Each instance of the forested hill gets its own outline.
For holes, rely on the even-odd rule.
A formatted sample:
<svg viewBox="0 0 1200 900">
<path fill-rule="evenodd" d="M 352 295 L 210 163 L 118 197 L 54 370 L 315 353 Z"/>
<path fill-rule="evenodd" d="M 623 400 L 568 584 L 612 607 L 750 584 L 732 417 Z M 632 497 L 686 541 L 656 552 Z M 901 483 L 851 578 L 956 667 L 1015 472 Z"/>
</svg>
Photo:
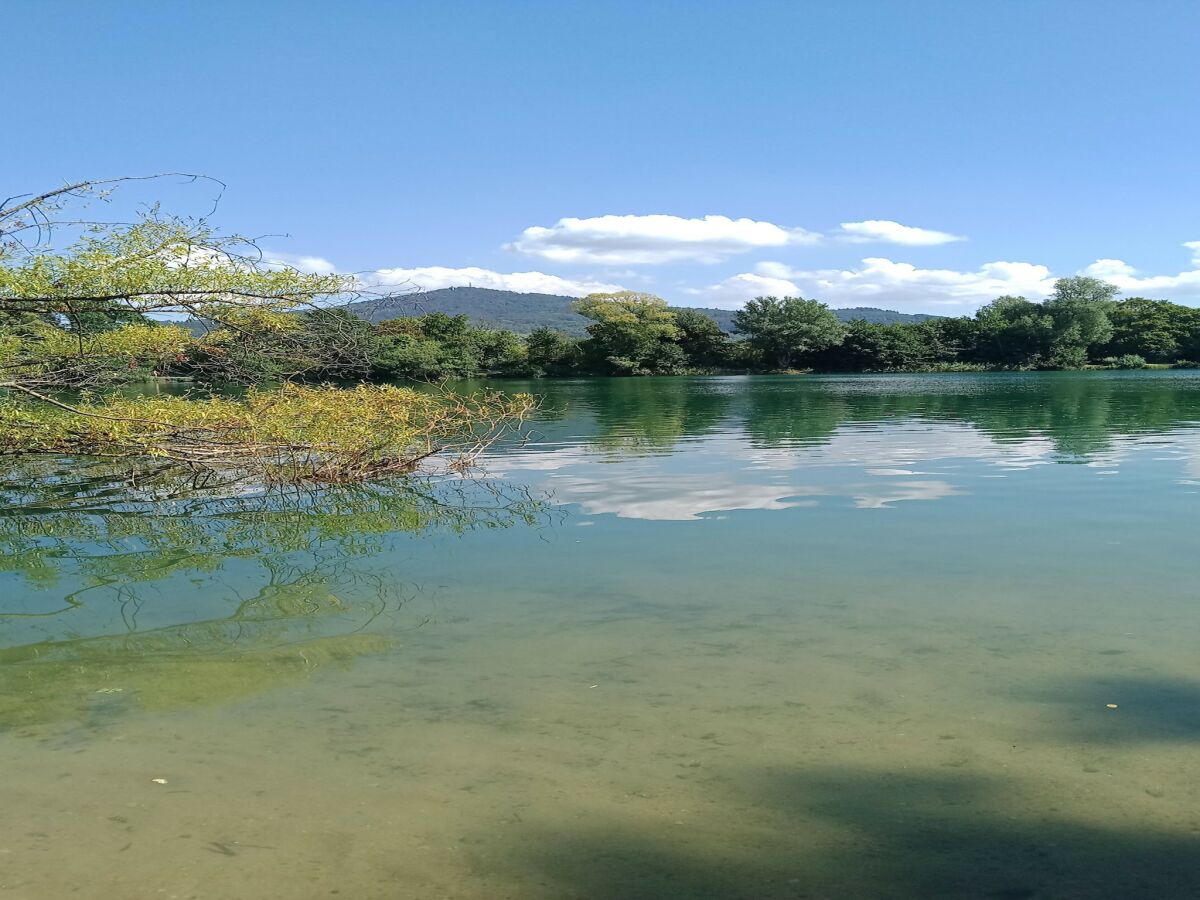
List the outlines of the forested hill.
<svg viewBox="0 0 1200 900">
<path fill-rule="evenodd" d="M 577 336 L 582 336 L 588 321 L 571 310 L 572 297 L 551 294 L 525 293 L 470 287 L 450 287 L 387 300 L 366 301 L 350 304 L 348 308 L 368 321 L 377 322 L 392 318 L 438 312 L 454 315 L 465 314 L 479 327 L 504 328 L 524 335 L 539 327 L 549 327 Z M 833 310 L 842 321 L 860 319 L 879 324 L 920 322 L 935 317 L 922 314 L 909 314 L 867 307 Z M 734 310 L 703 308 L 699 311 L 709 314 L 725 332 L 732 333 Z"/>
</svg>

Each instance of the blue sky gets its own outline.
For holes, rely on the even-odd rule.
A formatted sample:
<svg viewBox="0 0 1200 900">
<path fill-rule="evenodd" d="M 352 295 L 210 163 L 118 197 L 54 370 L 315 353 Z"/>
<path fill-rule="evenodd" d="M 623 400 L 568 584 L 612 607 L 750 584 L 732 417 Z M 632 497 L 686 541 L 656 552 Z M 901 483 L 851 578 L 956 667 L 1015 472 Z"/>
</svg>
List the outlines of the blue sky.
<svg viewBox="0 0 1200 900">
<path fill-rule="evenodd" d="M 377 281 L 423 285 L 472 284 L 581 293 L 600 285 L 649 290 L 679 304 L 733 306 L 759 293 L 801 292 L 839 306 L 868 305 L 943 313 L 966 312 L 1000 292 L 1041 296 L 1055 276 L 1087 271 L 1113 279 L 1127 292 L 1200 304 L 1200 3 L 1168 0 L 827 0 L 823 2 L 455 2 L 91 2 L 42 2 L 6 5 L 6 136 L 0 147 L 6 195 L 80 178 L 173 170 L 209 173 L 229 184 L 217 220 L 231 231 L 276 235 L 263 243 L 281 257 L 345 271 L 380 271 Z M 166 186 L 169 203 L 204 205 L 200 197 Z"/>
</svg>

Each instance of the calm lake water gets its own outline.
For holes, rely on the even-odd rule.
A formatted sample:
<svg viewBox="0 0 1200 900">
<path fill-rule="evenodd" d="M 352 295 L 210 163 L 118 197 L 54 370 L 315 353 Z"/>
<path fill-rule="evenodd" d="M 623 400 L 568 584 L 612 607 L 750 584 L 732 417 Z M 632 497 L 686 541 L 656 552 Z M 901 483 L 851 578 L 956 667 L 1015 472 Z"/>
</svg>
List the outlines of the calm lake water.
<svg viewBox="0 0 1200 900">
<path fill-rule="evenodd" d="M 27 487 L 38 472 L 10 471 L 0 533 L 0 898 L 401 898 L 1200 897 L 1200 374 L 1079 374 L 628 379 L 503 384 L 546 397 L 529 442 L 493 451 L 481 481 L 422 482 L 414 492 L 351 492 L 280 506 L 116 508 Z"/>
</svg>

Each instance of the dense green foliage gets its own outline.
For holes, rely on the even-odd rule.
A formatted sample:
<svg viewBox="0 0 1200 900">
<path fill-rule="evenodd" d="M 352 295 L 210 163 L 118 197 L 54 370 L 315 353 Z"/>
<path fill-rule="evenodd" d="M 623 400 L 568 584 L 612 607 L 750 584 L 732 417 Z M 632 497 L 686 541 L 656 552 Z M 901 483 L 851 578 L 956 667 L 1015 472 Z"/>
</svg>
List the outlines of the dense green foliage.
<svg viewBox="0 0 1200 900">
<path fill-rule="evenodd" d="M 371 368 L 375 376 L 424 379 L 501 374 L 543 376 L 717 372 L 770 372 L 796 368 L 840 372 L 1078 369 L 1084 367 L 1141 368 L 1149 364 L 1194 365 L 1187 360 L 1200 359 L 1200 311 L 1166 301 L 1135 298 L 1116 300 L 1113 286 L 1089 277 L 1059 279 L 1052 297 L 1041 303 L 1010 295 L 996 299 L 969 317 L 930 317 L 920 322 L 883 324 L 859 320 L 843 323 L 823 303 L 803 298 L 758 297 L 732 315 L 738 333 L 730 335 L 702 309 L 673 308 L 654 296 L 629 292 L 593 295 L 574 304 L 588 324 L 584 338 L 542 327 L 527 335 L 472 326 L 466 315 L 450 316 L 440 313 L 388 320 L 374 326 Z"/>
<path fill-rule="evenodd" d="M 836 372 L 1077 369 L 1089 366 L 1132 368 L 1200 360 L 1200 311 L 1166 301 L 1131 298 L 1115 301 L 1111 285 L 1084 277 L 1060 280 L 1053 296 L 1042 303 L 1005 295 L 968 317 L 932 317 L 916 323 L 880 324 L 857 319 L 844 324 L 823 303 L 803 298 L 758 297 L 732 315 L 739 333 L 729 335 L 702 309 L 670 307 L 658 297 L 630 292 L 594 295 L 575 302 L 575 309 L 589 324 L 582 338 L 555 329 L 539 328 L 527 334 L 475 326 L 468 316 L 437 312 L 370 323 L 350 312 L 353 307 L 313 308 L 287 314 L 259 310 L 223 312 L 223 320 L 192 341 L 181 328 L 142 317 L 135 326 L 77 332 L 70 326 L 25 318 L 0 325 L 0 356 L 7 346 L 29 346 L 16 336 L 34 334 L 47 366 L 65 372 L 82 345 L 93 369 L 99 359 L 119 381 L 154 373 L 188 376 L 201 383 L 254 385 L 274 381 L 433 381 L 461 377 L 679 374 L 713 372 L 765 372 L 801 369 Z"/>
<path fill-rule="evenodd" d="M 349 483 L 409 472 L 433 454 L 446 454 L 453 465 L 466 466 L 490 442 L 534 409 L 533 398 L 489 393 L 471 397 L 388 386 L 302 386 L 294 382 L 365 381 L 378 374 L 398 375 L 500 373 L 524 364 L 525 346 L 506 332 L 479 332 L 453 316 L 430 316 L 411 328 L 377 328 L 335 304 L 354 291 L 355 281 L 347 276 L 310 274 L 265 261 L 250 241 L 221 234 L 204 222 L 144 209 L 132 223 L 89 222 L 66 211 L 68 203 L 108 196 L 102 183 L 82 182 L 0 205 L 0 456 L 82 456 L 127 460 L 135 490 L 166 473 L 227 484 Z M 113 389 L 151 376 L 188 376 L 194 389 L 185 397 L 122 396 Z M 250 386 L 244 396 L 223 396 L 212 387 Z M 201 333 L 171 322 L 184 317 L 202 326 Z M 55 230 L 66 231 L 65 242 L 49 240 Z"/>
<path fill-rule="evenodd" d="M 375 327 L 373 346 L 372 367 L 377 376 L 423 380 L 455 376 L 515 374 L 526 370 L 526 347 L 512 332 L 474 328 L 464 316 L 449 316 L 443 313 L 433 313 L 419 318 L 403 318 L 386 321 Z"/>
<path fill-rule="evenodd" d="M 773 361 L 781 370 L 790 368 L 793 361 L 842 343 L 845 331 L 837 317 L 821 302 L 797 297 L 758 297 L 748 302 L 735 316 L 734 322 L 737 329 L 766 361 Z"/>
<path fill-rule="evenodd" d="M 671 374 L 684 370 L 686 358 L 678 342 L 680 331 L 676 326 L 674 314 L 663 300 L 652 295 L 634 292 L 622 292 L 611 294 L 593 294 L 576 303 L 576 310 L 592 322 L 587 329 L 589 337 L 582 346 L 590 369 L 616 374 Z"/>
</svg>

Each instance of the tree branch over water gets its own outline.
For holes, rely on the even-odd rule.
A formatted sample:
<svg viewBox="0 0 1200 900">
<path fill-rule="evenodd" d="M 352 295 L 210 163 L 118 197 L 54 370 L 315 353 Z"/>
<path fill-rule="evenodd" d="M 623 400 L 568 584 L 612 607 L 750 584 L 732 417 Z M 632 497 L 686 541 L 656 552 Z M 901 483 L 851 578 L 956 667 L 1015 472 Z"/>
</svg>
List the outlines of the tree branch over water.
<svg viewBox="0 0 1200 900">
<path fill-rule="evenodd" d="M 326 308 L 365 293 L 353 276 L 308 273 L 266 260 L 253 240 L 216 231 L 206 220 L 164 214 L 156 204 L 139 212 L 132 223 L 104 223 L 66 212 L 72 203 L 108 201 L 112 190 L 123 183 L 166 176 L 78 182 L 0 204 L 0 388 L 11 392 L 0 404 L 0 454 L 73 454 L 178 466 L 261 483 L 347 483 L 410 473 L 431 456 L 445 453 L 456 467 L 468 466 L 486 446 L 519 425 L 536 408 L 532 397 L 486 393 L 473 396 L 382 386 L 335 387 L 291 382 L 366 377 L 373 331 L 358 319 Z M 183 397 L 126 397 L 110 393 L 116 386 L 164 375 L 184 375 L 193 381 L 193 392 Z M 66 228 L 75 238 L 63 251 L 50 246 L 49 235 Z M 243 397 L 228 397 L 212 390 L 225 384 L 252 387 Z M 177 323 L 182 316 L 205 324 L 200 336 Z"/>
</svg>

